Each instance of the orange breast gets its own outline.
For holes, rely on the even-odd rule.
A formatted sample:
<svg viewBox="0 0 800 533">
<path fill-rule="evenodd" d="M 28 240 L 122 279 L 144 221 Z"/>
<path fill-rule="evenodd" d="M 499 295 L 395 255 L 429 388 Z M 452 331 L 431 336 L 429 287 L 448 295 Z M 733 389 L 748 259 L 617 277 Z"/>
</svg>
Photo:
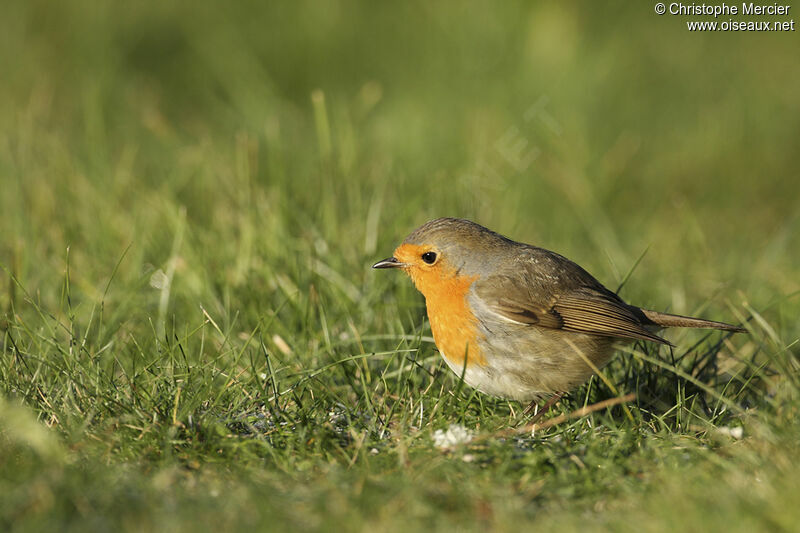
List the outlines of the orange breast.
<svg viewBox="0 0 800 533">
<path fill-rule="evenodd" d="M 440 279 L 434 284 L 423 291 L 426 298 L 427 311 L 435 343 L 444 357 L 453 365 L 457 367 L 463 367 L 465 356 L 467 365 L 476 364 L 484 366 L 486 361 L 478 346 L 478 336 L 477 321 L 469 307 L 467 299 L 467 292 L 477 277 L 460 276 L 447 279 Z"/>
<path fill-rule="evenodd" d="M 419 263 L 420 256 L 431 248 L 426 246 L 404 243 L 395 250 L 394 256 L 408 265 L 404 270 L 411 278 L 418 290 L 425 296 L 428 315 L 435 343 L 450 365 L 455 368 L 464 367 L 465 361 L 467 365 L 476 364 L 486 366 L 486 361 L 478 345 L 479 340 L 477 322 L 468 304 L 467 297 L 469 289 L 478 277 L 459 275 L 447 259 L 443 258 L 433 265 L 429 266 Z"/>
</svg>

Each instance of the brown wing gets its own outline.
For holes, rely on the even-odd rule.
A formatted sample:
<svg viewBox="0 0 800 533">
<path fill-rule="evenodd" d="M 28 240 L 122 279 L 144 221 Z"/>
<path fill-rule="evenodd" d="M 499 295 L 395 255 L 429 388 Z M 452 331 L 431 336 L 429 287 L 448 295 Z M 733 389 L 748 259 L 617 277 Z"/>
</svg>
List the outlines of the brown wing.
<svg viewBox="0 0 800 533">
<path fill-rule="evenodd" d="M 481 279 L 476 286 L 477 294 L 493 311 L 510 320 L 534 326 L 612 337 L 651 341 L 666 344 L 670 343 L 647 330 L 644 326 L 639 309 L 628 305 L 579 266 L 559 255 L 545 250 L 531 247 L 522 260 L 510 265 L 498 274 Z"/>
<path fill-rule="evenodd" d="M 562 318 L 564 324 L 562 329 L 600 335 L 650 341 L 670 345 L 668 341 L 652 333 L 645 328 L 635 313 L 635 308 L 631 308 L 612 293 L 604 289 L 600 291 L 590 287 L 585 287 L 562 295 L 555 304 L 554 309 Z"/>
</svg>

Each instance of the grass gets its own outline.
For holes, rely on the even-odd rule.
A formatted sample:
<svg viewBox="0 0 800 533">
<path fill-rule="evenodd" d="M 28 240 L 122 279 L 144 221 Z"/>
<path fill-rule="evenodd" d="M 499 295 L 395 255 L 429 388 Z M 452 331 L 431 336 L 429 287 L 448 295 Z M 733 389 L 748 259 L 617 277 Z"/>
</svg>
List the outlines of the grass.
<svg viewBox="0 0 800 533">
<path fill-rule="evenodd" d="M 12 1 L 0 26 L 0 191 L 0 529 L 5 531 L 78 530 L 518 530 L 523 527 L 593 530 L 792 530 L 799 519 L 798 376 L 800 225 L 797 197 L 798 72 L 793 34 L 687 33 L 683 20 L 624 3 L 531 6 L 518 1 L 490 11 L 478 4 L 375 5 L 365 2 L 211 5 L 123 5 L 82 1 L 62 4 Z M 509 436 L 524 406 L 476 393 L 449 372 L 432 344 L 421 297 L 403 276 L 368 269 L 419 223 L 443 215 L 469 217 L 512 237 L 560 251 L 637 305 L 747 324 L 747 336 L 684 330 L 667 333 L 676 349 L 633 344 L 592 380 L 558 404 L 550 418 L 633 392 L 636 399 L 534 432 Z M 474 440 L 440 448 L 433 437 L 455 424 L 464 427 Z"/>
</svg>

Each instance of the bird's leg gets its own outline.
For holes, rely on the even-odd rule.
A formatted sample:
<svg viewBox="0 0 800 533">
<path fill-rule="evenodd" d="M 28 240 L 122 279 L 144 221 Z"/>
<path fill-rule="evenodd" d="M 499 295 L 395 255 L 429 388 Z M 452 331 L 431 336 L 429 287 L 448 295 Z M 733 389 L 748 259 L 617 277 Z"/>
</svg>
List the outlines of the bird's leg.
<svg viewBox="0 0 800 533">
<path fill-rule="evenodd" d="M 523 414 L 523 416 L 526 417 L 533 412 L 534 414 L 538 413 L 538 405 L 536 401 L 537 400 L 534 400 L 530 402 L 530 404 L 524 409 Z"/>
<path fill-rule="evenodd" d="M 528 423 L 532 424 L 536 422 L 556 403 L 560 400 L 564 393 L 563 392 L 559 392 L 552 395 L 540 410 L 536 410 L 533 416 Z M 528 415 L 538 407 L 535 401 L 532 401 L 528 407 L 524 411 L 524 416 Z"/>
</svg>

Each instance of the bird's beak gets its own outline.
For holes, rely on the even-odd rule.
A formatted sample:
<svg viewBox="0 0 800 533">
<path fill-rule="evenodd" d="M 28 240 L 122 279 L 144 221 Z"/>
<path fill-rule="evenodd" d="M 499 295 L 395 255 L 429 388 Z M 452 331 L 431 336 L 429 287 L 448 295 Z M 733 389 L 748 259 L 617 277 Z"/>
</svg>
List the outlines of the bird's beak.
<svg viewBox="0 0 800 533">
<path fill-rule="evenodd" d="M 400 262 L 396 257 L 392 257 L 385 259 L 378 262 L 371 267 L 377 269 L 390 268 L 402 268 L 407 266 L 407 264 Z"/>
</svg>

